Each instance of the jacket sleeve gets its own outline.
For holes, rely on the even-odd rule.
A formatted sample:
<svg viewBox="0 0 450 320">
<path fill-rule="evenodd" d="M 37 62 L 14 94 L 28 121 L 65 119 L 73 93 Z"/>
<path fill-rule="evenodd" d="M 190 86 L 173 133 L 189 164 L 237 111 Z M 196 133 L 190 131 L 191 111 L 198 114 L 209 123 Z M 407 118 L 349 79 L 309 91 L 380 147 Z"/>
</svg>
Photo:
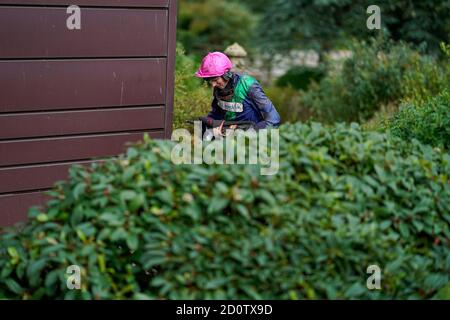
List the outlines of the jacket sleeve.
<svg viewBox="0 0 450 320">
<path fill-rule="evenodd" d="M 250 88 L 249 92 L 249 96 L 254 102 L 258 108 L 262 115 L 264 119 L 264 123 L 258 123 L 257 126 L 259 128 L 263 128 L 269 126 L 279 126 L 281 122 L 280 117 L 274 105 L 266 95 L 263 90 L 260 84 L 256 80 Z"/>
</svg>

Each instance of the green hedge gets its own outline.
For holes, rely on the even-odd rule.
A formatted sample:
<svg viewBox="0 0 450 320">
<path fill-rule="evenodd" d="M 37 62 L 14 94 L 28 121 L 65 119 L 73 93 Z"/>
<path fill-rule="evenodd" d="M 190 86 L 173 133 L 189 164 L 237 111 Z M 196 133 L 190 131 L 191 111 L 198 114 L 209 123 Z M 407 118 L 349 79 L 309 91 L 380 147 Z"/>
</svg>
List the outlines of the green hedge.
<svg viewBox="0 0 450 320">
<path fill-rule="evenodd" d="M 283 76 L 279 77 L 276 81 L 276 86 L 282 87 L 286 87 L 290 86 L 297 89 L 307 90 L 308 86 L 313 82 L 319 82 L 323 78 L 325 74 L 325 70 L 323 68 L 319 67 L 295 66 L 287 71 Z"/>
<path fill-rule="evenodd" d="M 393 134 L 407 140 L 414 138 L 424 143 L 443 148 L 450 149 L 450 91 L 446 91 L 441 94 L 428 100 L 427 102 L 422 104 L 406 103 L 402 105 L 400 110 L 390 121 L 388 127 Z"/>
<path fill-rule="evenodd" d="M 194 76 L 200 62 L 196 62 L 193 57 L 186 55 L 183 46 L 177 42 L 176 57 L 175 84 L 173 126 L 175 128 L 187 128 L 186 121 L 196 119 L 201 116 L 205 116 L 211 109 L 212 94 L 212 90 L 207 87 L 206 83 Z"/>
<path fill-rule="evenodd" d="M 332 71 L 317 84 L 312 84 L 302 97 L 302 105 L 314 111 L 317 119 L 330 123 L 344 121 L 348 122 L 355 121 L 362 123 L 372 118 L 382 106 L 391 104 L 398 105 L 402 100 L 411 99 L 422 101 L 431 96 L 436 95 L 447 87 L 449 82 L 449 60 L 438 61 L 432 57 L 424 55 L 405 44 L 378 39 L 368 42 L 355 42 L 352 48 L 353 56 L 345 61 L 341 69 Z"/>
<path fill-rule="evenodd" d="M 351 298 L 428 298 L 448 295 L 450 260 L 450 155 L 414 141 L 410 144 L 384 134 L 365 132 L 356 124 L 349 126 L 341 124 L 328 128 L 317 123 L 281 126 L 280 153 L 280 171 L 274 176 L 260 176 L 258 165 L 173 165 L 170 160 L 171 142 L 145 139 L 140 145 L 132 147 L 116 161 L 93 165 L 86 169 L 74 167 L 69 182 L 58 184 L 52 192 L 53 198 L 44 211 L 30 210 L 30 221 L 20 229 L 2 232 L 0 239 L 0 296 L 8 298 L 170 298 L 278 299 Z M 66 267 L 73 264 L 83 267 L 82 291 L 66 290 Z M 368 291 L 366 267 L 375 263 L 382 269 L 381 290 Z"/>
<path fill-rule="evenodd" d="M 290 86 L 284 87 L 271 86 L 265 89 L 265 93 L 272 102 L 276 108 L 282 120 L 282 123 L 302 121 L 306 121 L 311 120 L 312 115 L 313 115 L 310 109 L 305 108 L 300 104 L 301 100 L 300 91 Z"/>
</svg>

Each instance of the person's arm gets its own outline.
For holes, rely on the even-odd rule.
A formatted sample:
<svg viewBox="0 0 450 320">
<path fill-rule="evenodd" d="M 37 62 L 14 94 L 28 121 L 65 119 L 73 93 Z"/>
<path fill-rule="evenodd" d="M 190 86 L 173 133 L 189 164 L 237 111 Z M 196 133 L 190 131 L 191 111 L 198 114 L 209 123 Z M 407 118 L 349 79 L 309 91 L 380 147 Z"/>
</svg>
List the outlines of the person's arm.
<svg viewBox="0 0 450 320">
<path fill-rule="evenodd" d="M 274 105 L 266 95 L 263 90 L 260 84 L 256 80 L 250 88 L 249 93 L 250 98 L 254 101 L 256 105 L 264 117 L 264 121 L 259 122 L 256 126 L 260 129 L 269 126 L 276 126 L 280 125 L 281 121 L 280 117 Z"/>
</svg>

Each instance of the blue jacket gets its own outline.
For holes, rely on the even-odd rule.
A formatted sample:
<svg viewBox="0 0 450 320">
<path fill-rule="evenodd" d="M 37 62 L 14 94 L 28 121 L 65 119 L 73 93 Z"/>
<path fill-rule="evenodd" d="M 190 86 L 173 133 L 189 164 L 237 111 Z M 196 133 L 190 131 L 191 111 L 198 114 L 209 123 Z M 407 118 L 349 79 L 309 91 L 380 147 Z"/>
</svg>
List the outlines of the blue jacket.
<svg viewBox="0 0 450 320">
<path fill-rule="evenodd" d="M 268 126 L 279 126 L 281 121 L 280 117 L 274 105 L 265 94 L 260 84 L 252 77 L 245 74 L 237 74 L 235 73 L 231 79 L 234 90 L 232 102 L 220 101 L 215 93 L 212 103 L 212 109 L 208 116 L 216 120 L 250 121 L 255 122 L 258 129 L 264 128 Z"/>
</svg>

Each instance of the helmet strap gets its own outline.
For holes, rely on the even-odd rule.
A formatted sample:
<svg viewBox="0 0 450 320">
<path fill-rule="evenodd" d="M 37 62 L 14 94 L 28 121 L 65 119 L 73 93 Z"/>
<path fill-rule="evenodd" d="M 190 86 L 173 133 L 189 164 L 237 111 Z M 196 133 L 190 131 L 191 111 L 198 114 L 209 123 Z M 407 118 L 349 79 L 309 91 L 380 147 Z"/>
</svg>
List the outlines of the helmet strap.
<svg viewBox="0 0 450 320">
<path fill-rule="evenodd" d="M 223 75 L 221 76 L 225 79 L 224 80 L 228 81 L 228 80 L 232 79 L 233 75 L 233 72 L 229 71 L 228 71 Z"/>
</svg>

